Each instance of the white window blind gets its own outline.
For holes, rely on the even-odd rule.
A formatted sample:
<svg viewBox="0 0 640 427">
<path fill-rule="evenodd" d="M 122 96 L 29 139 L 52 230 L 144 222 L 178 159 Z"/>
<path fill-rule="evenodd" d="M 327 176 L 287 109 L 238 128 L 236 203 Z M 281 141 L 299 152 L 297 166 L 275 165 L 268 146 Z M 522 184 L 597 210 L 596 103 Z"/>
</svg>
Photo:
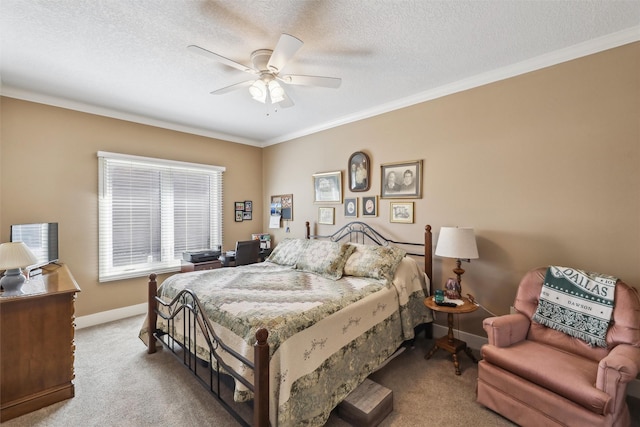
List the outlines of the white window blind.
<svg viewBox="0 0 640 427">
<path fill-rule="evenodd" d="M 103 152 L 98 152 L 99 164 L 99 282 L 144 276 L 152 272 L 160 273 L 178 270 L 183 251 L 211 248 L 222 244 L 222 195 L 224 167 L 196 164 Z"/>
</svg>

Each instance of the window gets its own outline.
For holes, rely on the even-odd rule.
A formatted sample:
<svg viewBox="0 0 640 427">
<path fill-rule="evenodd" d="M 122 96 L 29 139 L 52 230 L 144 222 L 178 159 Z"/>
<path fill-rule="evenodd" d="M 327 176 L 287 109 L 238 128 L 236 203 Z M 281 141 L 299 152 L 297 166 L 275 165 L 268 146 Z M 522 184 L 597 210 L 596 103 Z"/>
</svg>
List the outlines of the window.
<svg viewBox="0 0 640 427">
<path fill-rule="evenodd" d="M 157 273 L 175 271 L 179 268 L 183 251 L 211 248 L 222 243 L 222 192 L 224 167 L 188 163 L 102 152 L 98 152 L 99 164 L 99 282 L 143 276 L 152 272 Z"/>
</svg>

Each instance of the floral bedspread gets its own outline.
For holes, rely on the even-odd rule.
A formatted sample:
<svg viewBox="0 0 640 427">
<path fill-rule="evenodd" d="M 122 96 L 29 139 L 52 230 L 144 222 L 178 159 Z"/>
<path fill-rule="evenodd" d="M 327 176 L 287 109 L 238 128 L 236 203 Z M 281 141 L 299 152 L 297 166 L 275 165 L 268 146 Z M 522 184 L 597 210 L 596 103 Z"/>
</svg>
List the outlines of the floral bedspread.
<svg viewBox="0 0 640 427">
<path fill-rule="evenodd" d="M 393 280 L 345 276 L 338 280 L 330 280 L 319 275 L 268 262 L 240 267 L 201 271 L 170 276 L 157 291 L 164 300 L 169 301 L 183 289 L 190 289 L 196 293 L 216 331 L 224 342 L 252 361 L 256 330 L 264 327 L 269 331 L 270 359 L 270 416 L 272 426 L 319 426 L 325 423 L 332 409 L 398 348 L 404 340 L 413 338 L 415 325 L 432 321 L 431 312 L 422 304 L 425 297 L 423 289 L 428 289 L 427 279 L 413 259 L 405 258 L 400 264 Z M 253 383 L 253 372 L 230 358 L 224 359 Z M 250 399 L 252 395 L 238 382 L 234 398 L 240 401 Z M 208 349 L 198 348 L 198 354 L 208 358 Z M 167 329 L 160 318 L 157 326 Z"/>
</svg>

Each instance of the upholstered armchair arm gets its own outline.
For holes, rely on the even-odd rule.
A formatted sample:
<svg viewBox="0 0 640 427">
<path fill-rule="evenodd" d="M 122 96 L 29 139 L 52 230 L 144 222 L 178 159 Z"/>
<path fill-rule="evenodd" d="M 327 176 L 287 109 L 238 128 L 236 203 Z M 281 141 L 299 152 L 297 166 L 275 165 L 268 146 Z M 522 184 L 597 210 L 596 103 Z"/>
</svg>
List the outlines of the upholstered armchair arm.
<svg viewBox="0 0 640 427">
<path fill-rule="evenodd" d="M 530 325 L 530 319 L 523 314 L 519 313 L 512 314 L 495 317 L 486 318 L 483 322 L 483 326 L 488 336 L 488 343 L 498 347 L 507 347 L 513 344 L 521 341 L 525 339 Z"/>
<path fill-rule="evenodd" d="M 626 384 L 635 378 L 640 370 L 640 348 L 625 344 L 619 344 L 604 358 L 600 360 L 596 382 L 596 387 L 615 398 L 620 384 L 625 384 L 622 390 L 626 389 Z"/>
</svg>

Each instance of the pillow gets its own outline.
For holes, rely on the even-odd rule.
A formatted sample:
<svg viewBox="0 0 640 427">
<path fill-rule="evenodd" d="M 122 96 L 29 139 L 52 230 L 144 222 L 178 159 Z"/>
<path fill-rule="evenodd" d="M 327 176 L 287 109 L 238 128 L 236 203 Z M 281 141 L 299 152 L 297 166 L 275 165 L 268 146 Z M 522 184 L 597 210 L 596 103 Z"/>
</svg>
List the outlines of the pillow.
<svg viewBox="0 0 640 427">
<path fill-rule="evenodd" d="M 342 278 L 344 266 L 349 256 L 353 251 L 354 247 L 346 243 L 342 244 L 336 242 L 313 240 L 308 240 L 306 247 L 299 257 L 296 263 L 296 269 L 308 272 L 319 274 L 324 277 L 334 280 Z"/>
<path fill-rule="evenodd" d="M 308 241 L 304 239 L 287 238 L 278 243 L 272 252 L 266 260 L 267 261 L 280 265 L 291 266 L 295 265 L 299 256 L 304 250 Z"/>
<path fill-rule="evenodd" d="M 406 251 L 400 248 L 389 246 L 376 246 L 350 243 L 354 247 L 354 251 L 347 261 L 344 268 L 344 274 L 353 276 L 392 280 L 394 276 L 399 264 L 406 254 Z"/>
</svg>

